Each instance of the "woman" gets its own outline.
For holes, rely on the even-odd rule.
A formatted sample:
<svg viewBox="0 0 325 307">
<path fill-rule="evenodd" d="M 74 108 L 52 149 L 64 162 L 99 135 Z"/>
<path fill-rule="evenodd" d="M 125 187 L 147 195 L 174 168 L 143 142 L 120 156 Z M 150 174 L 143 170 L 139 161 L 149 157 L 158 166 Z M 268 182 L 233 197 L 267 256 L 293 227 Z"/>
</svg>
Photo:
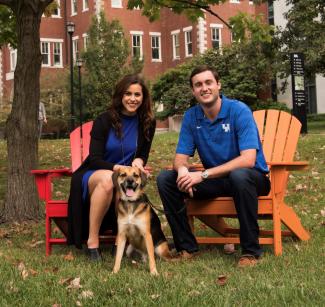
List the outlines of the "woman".
<svg viewBox="0 0 325 307">
<path fill-rule="evenodd" d="M 100 230 L 105 230 L 110 226 L 116 229 L 116 219 L 114 209 L 111 205 L 113 198 L 112 172 L 122 166 L 136 166 L 145 172 L 144 167 L 147 161 L 156 125 L 151 106 L 151 100 L 149 92 L 143 81 L 137 74 L 125 76 L 116 86 L 112 103 L 107 112 L 100 115 L 94 122 L 91 134 L 91 139 L 88 157 L 77 171 L 73 174 L 70 191 L 68 217 L 69 224 L 68 243 L 81 248 L 82 241 L 87 239 L 88 252 L 91 260 L 101 260 L 99 249 L 99 236 Z"/>
</svg>

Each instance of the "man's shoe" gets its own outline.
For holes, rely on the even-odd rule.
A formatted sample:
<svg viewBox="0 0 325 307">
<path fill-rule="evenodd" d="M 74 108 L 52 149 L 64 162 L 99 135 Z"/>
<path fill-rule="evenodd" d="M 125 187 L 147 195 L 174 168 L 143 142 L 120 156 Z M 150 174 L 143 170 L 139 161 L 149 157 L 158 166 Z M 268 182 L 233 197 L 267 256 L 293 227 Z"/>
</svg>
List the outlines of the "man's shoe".
<svg viewBox="0 0 325 307">
<path fill-rule="evenodd" d="M 100 249 L 98 248 L 88 248 L 87 250 L 89 257 L 90 260 L 96 262 L 101 262 L 103 260 L 101 254 Z"/>
<path fill-rule="evenodd" d="M 257 265 L 259 260 L 253 255 L 249 254 L 245 254 L 241 256 L 238 262 L 238 266 L 239 268 L 252 267 Z"/>
<path fill-rule="evenodd" d="M 190 253 L 185 250 L 183 250 L 179 252 L 178 256 L 180 259 L 181 260 L 191 260 L 199 255 L 199 252 L 196 252 Z"/>
</svg>

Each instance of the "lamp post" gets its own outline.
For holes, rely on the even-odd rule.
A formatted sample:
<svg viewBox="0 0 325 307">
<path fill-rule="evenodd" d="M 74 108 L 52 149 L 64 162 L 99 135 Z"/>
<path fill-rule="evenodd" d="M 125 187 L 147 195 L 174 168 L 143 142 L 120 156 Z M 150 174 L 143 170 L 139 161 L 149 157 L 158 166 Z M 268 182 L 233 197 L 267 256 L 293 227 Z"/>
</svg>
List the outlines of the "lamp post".
<svg viewBox="0 0 325 307">
<path fill-rule="evenodd" d="M 71 118 L 70 119 L 70 131 L 74 130 L 75 124 L 74 105 L 73 83 L 73 45 L 72 36 L 75 30 L 75 25 L 73 22 L 69 21 L 66 25 L 70 40 L 70 87 L 71 93 L 70 110 L 70 114 Z"/>
<path fill-rule="evenodd" d="M 82 106 L 82 102 L 81 85 L 81 69 L 83 62 L 81 58 L 79 58 L 76 60 L 76 64 L 78 68 L 78 81 L 79 99 L 79 116 L 80 130 L 80 134 L 81 140 L 83 136 L 82 129 L 83 117 Z"/>
</svg>

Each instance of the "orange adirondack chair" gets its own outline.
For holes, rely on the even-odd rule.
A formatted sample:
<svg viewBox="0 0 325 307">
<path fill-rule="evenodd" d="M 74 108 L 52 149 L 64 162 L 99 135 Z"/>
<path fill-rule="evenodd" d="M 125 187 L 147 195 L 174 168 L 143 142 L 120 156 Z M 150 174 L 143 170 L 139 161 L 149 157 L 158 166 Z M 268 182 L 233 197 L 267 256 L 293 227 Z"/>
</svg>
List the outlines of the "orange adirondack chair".
<svg viewBox="0 0 325 307">
<path fill-rule="evenodd" d="M 77 169 L 89 154 L 90 132 L 92 128 L 93 122 L 88 122 L 72 131 L 70 135 L 71 163 L 71 168 L 67 168 L 48 170 L 32 170 L 31 172 L 35 177 L 36 184 L 38 189 L 39 198 L 45 202 L 46 220 L 46 256 L 51 255 L 52 244 L 66 244 L 67 241 L 65 237 L 61 238 L 57 238 L 53 237 L 52 228 L 52 221 L 59 218 L 67 218 L 68 210 L 68 200 L 52 200 L 52 179 L 64 176 L 71 176 L 73 172 Z M 114 236 L 105 237 L 106 241 L 114 242 Z"/>
<path fill-rule="evenodd" d="M 263 196 L 259 197 L 258 215 L 259 219 L 268 218 L 273 220 L 273 230 L 261 230 L 259 240 L 260 244 L 273 244 L 275 255 L 282 255 L 282 236 L 294 235 L 301 240 L 305 241 L 310 238 L 310 234 L 305 230 L 293 209 L 284 202 L 284 198 L 286 190 L 288 178 L 288 172 L 294 170 L 303 170 L 307 168 L 308 162 L 293 162 L 294 156 L 300 133 L 301 123 L 295 117 L 286 112 L 275 110 L 262 110 L 254 112 L 254 118 L 257 124 L 266 160 L 270 169 L 271 190 L 268 196 Z M 193 220 L 195 216 L 222 236 L 216 237 L 197 237 L 198 243 L 220 244 L 229 243 L 239 244 L 239 239 L 238 234 L 240 230 L 231 227 L 225 222 L 224 217 L 237 217 L 235 206 L 231 197 L 221 197 L 209 200 L 199 200 L 187 199 L 187 212 L 194 232 L 194 225 Z M 281 231 L 281 222 L 290 230 L 288 231 Z M 191 169 L 202 169 L 202 166 L 194 165 Z"/>
</svg>

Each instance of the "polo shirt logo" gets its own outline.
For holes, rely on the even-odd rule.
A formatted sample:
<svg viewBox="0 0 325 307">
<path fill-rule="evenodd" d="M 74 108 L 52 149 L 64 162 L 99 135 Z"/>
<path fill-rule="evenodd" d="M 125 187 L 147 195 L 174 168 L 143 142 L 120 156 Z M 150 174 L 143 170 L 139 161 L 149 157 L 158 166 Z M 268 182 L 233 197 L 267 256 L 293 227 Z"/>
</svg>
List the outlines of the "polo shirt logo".
<svg viewBox="0 0 325 307">
<path fill-rule="evenodd" d="M 222 124 L 222 130 L 223 128 L 224 132 L 228 133 L 226 132 L 230 132 L 230 124 Z"/>
</svg>

